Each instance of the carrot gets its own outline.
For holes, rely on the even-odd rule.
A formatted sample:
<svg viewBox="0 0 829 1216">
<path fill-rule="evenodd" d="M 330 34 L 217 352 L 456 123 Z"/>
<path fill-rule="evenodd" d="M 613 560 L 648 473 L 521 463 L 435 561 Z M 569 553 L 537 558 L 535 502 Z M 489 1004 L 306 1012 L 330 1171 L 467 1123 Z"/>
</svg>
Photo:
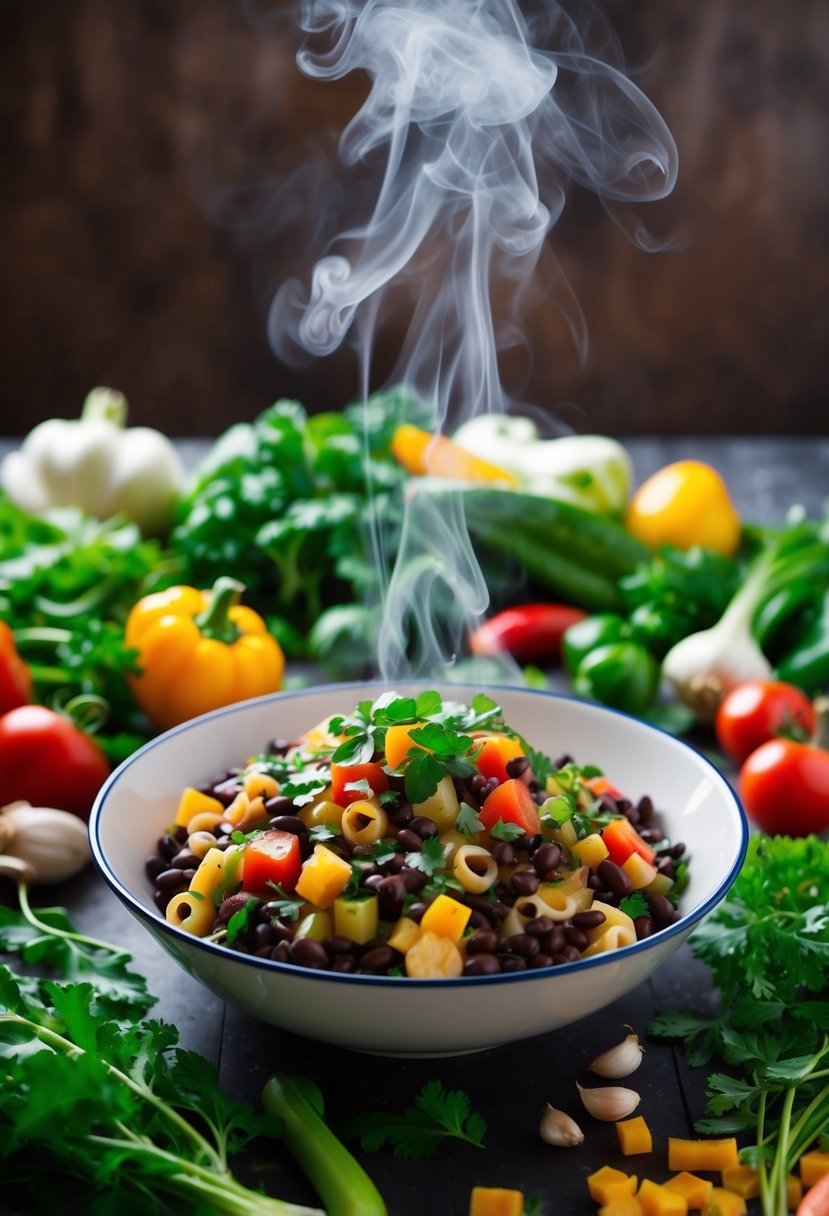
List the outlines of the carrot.
<svg viewBox="0 0 829 1216">
<path fill-rule="evenodd" d="M 807 1190 L 796 1211 L 796 1216 L 825 1216 L 829 1211 L 829 1174 L 827 1174 Z"/>
<path fill-rule="evenodd" d="M 416 475 L 428 474 L 470 482 L 485 483 L 500 483 L 511 486 L 518 484 L 514 475 L 467 451 L 448 437 L 427 431 L 410 424 L 401 424 L 396 429 L 391 442 L 391 452 L 401 465 L 409 472 Z"/>
</svg>

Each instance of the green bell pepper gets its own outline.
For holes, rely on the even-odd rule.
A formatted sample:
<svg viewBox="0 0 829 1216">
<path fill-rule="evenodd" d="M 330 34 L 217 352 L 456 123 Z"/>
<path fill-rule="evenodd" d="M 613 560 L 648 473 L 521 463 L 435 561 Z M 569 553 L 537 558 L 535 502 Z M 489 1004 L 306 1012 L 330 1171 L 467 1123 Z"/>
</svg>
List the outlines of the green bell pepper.
<svg viewBox="0 0 829 1216">
<path fill-rule="evenodd" d="M 811 695 L 829 689 L 829 588 L 826 588 L 819 599 L 818 610 L 793 646 L 776 664 L 775 676 L 779 679 L 796 685 Z"/>
<path fill-rule="evenodd" d="M 788 653 L 800 645 L 801 640 L 821 614 L 823 591 L 820 584 L 801 576 L 781 586 L 760 604 L 752 620 L 752 633 L 766 656 L 772 664 L 782 661 Z"/>
<path fill-rule="evenodd" d="M 593 649 L 582 659 L 573 678 L 574 691 L 581 696 L 634 715 L 641 715 L 651 707 L 658 691 L 660 676 L 660 665 L 645 647 L 635 641 L 619 640 L 606 643 Z"/>
<path fill-rule="evenodd" d="M 632 640 L 633 632 L 627 621 L 620 615 L 612 613 L 602 613 L 592 615 L 568 627 L 563 634 L 561 648 L 562 658 L 565 668 L 573 679 L 584 659 L 593 651 L 608 644 Z"/>
</svg>

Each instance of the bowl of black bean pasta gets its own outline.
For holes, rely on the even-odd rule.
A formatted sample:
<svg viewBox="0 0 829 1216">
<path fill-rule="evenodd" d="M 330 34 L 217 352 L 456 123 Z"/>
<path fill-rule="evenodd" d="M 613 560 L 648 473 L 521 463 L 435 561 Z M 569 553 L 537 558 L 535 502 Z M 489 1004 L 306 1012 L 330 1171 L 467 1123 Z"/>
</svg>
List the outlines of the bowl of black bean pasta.
<svg viewBox="0 0 829 1216">
<path fill-rule="evenodd" d="M 727 892 L 741 865 L 747 838 L 745 818 L 726 780 L 701 754 L 680 740 L 634 718 L 574 698 L 528 689 L 372 682 L 305 689 L 239 703 L 183 724 L 146 744 L 115 771 L 96 800 L 89 827 L 95 861 L 110 887 L 174 959 L 205 984 L 266 1022 L 301 1035 L 366 1052 L 417 1056 L 469 1052 L 544 1033 L 603 1008 L 648 978 Z"/>
</svg>

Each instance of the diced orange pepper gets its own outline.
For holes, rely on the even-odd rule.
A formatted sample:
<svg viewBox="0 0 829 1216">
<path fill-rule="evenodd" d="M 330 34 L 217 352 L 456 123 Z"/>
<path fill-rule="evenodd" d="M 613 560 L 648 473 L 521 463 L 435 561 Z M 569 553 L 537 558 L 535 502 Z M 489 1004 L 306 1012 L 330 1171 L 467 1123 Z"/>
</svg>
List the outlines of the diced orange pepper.
<svg viewBox="0 0 829 1216">
<path fill-rule="evenodd" d="M 648 1179 L 643 1179 L 636 1196 L 644 1216 L 686 1216 L 687 1206 L 683 1197 L 675 1191 L 670 1190 Z"/>
<path fill-rule="evenodd" d="M 663 1184 L 666 1189 L 672 1190 L 683 1196 L 689 1210 L 701 1209 L 707 1202 L 714 1184 L 709 1179 L 703 1179 L 687 1171 L 682 1171 L 669 1179 Z"/>
<path fill-rule="evenodd" d="M 582 784 L 597 798 L 606 793 L 612 797 L 617 798 L 621 798 L 622 794 L 604 775 L 594 777 L 585 779 Z"/>
<path fill-rule="evenodd" d="M 700 1140 L 692 1140 L 668 1137 L 668 1159 L 669 1169 L 678 1171 L 685 1170 L 720 1171 L 738 1164 L 738 1150 L 736 1138 Z"/>
<path fill-rule="evenodd" d="M 805 1188 L 813 1185 L 829 1172 L 829 1151 L 813 1150 L 802 1155 L 799 1161 L 799 1171 L 801 1182 Z"/>
<path fill-rule="evenodd" d="M 439 894 L 424 912 L 420 922 L 422 931 L 435 933 L 447 937 L 456 943 L 460 940 L 473 910 L 445 894 Z"/>
<path fill-rule="evenodd" d="M 757 1197 L 760 1192 L 760 1184 L 758 1172 L 750 1167 L 741 1165 L 726 1168 L 722 1172 L 722 1187 L 739 1195 L 746 1199 Z"/>
<path fill-rule="evenodd" d="M 475 747 L 481 750 L 475 762 L 480 773 L 487 778 L 496 777 L 500 783 L 508 780 L 507 764 L 512 760 L 525 755 L 525 748 L 517 738 L 505 735 L 492 735 L 475 741 Z"/>
<path fill-rule="evenodd" d="M 295 890 L 297 895 L 322 909 L 328 909 L 342 892 L 351 878 L 352 870 L 350 863 L 346 861 L 321 844 L 317 844 L 311 856 L 304 862 Z"/>
<path fill-rule="evenodd" d="M 643 1216 L 643 1210 L 637 1198 L 628 1191 L 621 1188 L 613 1188 L 613 1194 L 608 1203 L 604 1204 L 598 1209 L 597 1216 Z"/>
<path fill-rule="evenodd" d="M 635 1192 L 638 1180 L 636 1176 L 629 1175 L 613 1167 L 605 1165 L 590 1175 L 586 1179 L 591 1198 L 596 1202 L 602 1204 L 609 1202 L 615 1189 L 622 1187 L 626 1188 L 631 1195 Z"/>
<path fill-rule="evenodd" d="M 196 814 L 207 812 L 224 814 L 224 804 L 217 799 L 192 787 L 186 787 L 182 794 L 178 806 L 175 822 L 176 826 L 186 826 Z"/>
<path fill-rule="evenodd" d="M 523 1216 L 524 1208 L 524 1196 L 522 1192 L 512 1189 L 477 1186 L 472 1189 L 470 1199 L 469 1216 Z"/>
<path fill-rule="evenodd" d="M 615 1126 L 621 1151 L 626 1156 L 652 1152 L 653 1147 L 652 1134 L 645 1120 L 641 1115 L 628 1119 L 616 1122 Z"/>
<path fill-rule="evenodd" d="M 701 1211 L 701 1216 L 746 1216 L 747 1208 L 745 1200 L 735 1192 L 714 1186 L 708 1201 Z"/>
<path fill-rule="evenodd" d="M 409 750 L 418 745 L 411 739 L 411 733 L 423 727 L 426 723 L 418 722 L 413 724 L 399 724 L 388 727 L 385 736 L 385 754 L 387 766 L 393 770 L 399 770 L 406 760 Z"/>
</svg>

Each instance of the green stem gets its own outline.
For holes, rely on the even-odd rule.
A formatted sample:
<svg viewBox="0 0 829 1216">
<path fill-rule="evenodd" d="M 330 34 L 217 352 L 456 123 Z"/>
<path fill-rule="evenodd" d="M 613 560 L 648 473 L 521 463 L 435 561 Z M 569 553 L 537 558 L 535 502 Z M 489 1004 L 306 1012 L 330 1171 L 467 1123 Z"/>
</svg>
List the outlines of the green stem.
<svg viewBox="0 0 829 1216">
<path fill-rule="evenodd" d="M 229 618 L 229 610 L 238 603 L 246 587 L 236 579 L 221 575 L 214 584 L 206 609 L 194 619 L 203 637 L 231 645 L 240 635 L 240 631 Z"/>
<path fill-rule="evenodd" d="M 36 644 L 55 645 L 69 642 L 73 636 L 70 630 L 51 626 L 35 626 L 26 628 L 15 630 L 15 641 L 18 646 L 24 646 L 32 643 Z"/>
<path fill-rule="evenodd" d="M 770 1173 L 769 1197 L 773 1203 L 772 1212 L 786 1212 L 786 1168 L 789 1152 L 789 1142 L 792 1112 L 797 1086 L 791 1086 L 786 1088 L 777 1136 L 777 1145 Z"/>
<path fill-rule="evenodd" d="M 62 929 L 49 925 L 39 919 L 32 910 L 28 898 L 28 885 L 22 882 L 18 886 L 18 900 L 21 911 L 30 925 L 49 936 L 88 945 L 94 949 L 104 951 L 112 955 L 117 959 L 130 959 L 127 951 L 120 950 L 107 942 L 92 938 L 85 935 Z"/>
<path fill-rule="evenodd" d="M 127 400 L 122 392 L 106 387 L 96 387 L 89 392 L 84 401 L 81 413 L 80 421 L 101 420 L 109 422 L 122 429 L 126 424 L 127 418 Z"/>
</svg>

